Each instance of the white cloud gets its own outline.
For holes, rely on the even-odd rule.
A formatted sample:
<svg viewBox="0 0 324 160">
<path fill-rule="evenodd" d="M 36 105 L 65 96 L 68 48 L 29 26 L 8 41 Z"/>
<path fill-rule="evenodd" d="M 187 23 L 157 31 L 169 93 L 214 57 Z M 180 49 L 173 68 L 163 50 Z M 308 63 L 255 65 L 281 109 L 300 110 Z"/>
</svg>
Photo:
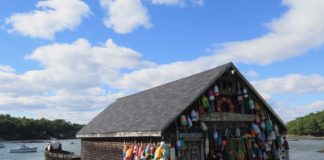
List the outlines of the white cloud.
<svg viewBox="0 0 324 160">
<path fill-rule="evenodd" d="M 125 74 L 121 80 L 115 82 L 113 86 L 117 88 L 137 89 L 139 90 L 148 88 L 196 73 L 200 71 L 226 63 L 230 61 L 241 63 L 247 63 L 266 64 L 298 56 L 307 52 L 305 51 L 321 46 L 324 42 L 324 16 L 320 16 L 324 14 L 324 1 L 320 0 L 311 0 L 306 2 L 293 0 L 285 0 L 283 4 L 288 6 L 289 10 L 279 18 L 274 20 L 268 24 L 269 29 L 268 33 L 257 38 L 250 40 L 224 43 L 222 48 L 215 50 L 215 54 L 209 56 L 201 57 L 191 61 L 180 61 L 135 71 L 129 74 Z"/>
<path fill-rule="evenodd" d="M 81 87 L 91 87 L 95 86 L 99 83 L 107 83 L 116 79 L 119 75 L 119 70 L 124 69 L 134 69 L 142 67 L 155 65 L 155 64 L 141 59 L 141 54 L 134 50 L 125 47 L 119 46 L 109 39 L 101 46 L 93 46 L 85 39 L 79 39 L 71 44 L 54 44 L 41 47 L 34 50 L 32 54 L 25 57 L 28 59 L 36 60 L 46 68 L 41 70 L 35 70 L 29 71 L 24 74 L 24 78 L 26 81 L 35 82 L 46 85 L 51 84 L 54 88 L 67 87 L 71 89 Z"/>
<path fill-rule="evenodd" d="M 318 47 L 324 43 L 324 17 L 320 15 L 324 14 L 324 1 L 320 0 L 311 0 L 307 1 L 293 0 L 284 0 L 282 4 L 288 6 L 289 10 L 278 19 L 276 19 L 267 25 L 270 31 L 266 34 L 260 37 L 250 40 L 233 42 L 225 43 L 219 53 L 217 57 L 240 62 L 249 63 L 268 64 L 277 61 L 297 56 L 305 53 L 307 50 Z"/>
<path fill-rule="evenodd" d="M 183 6 L 185 4 L 185 0 L 152 0 L 152 4 L 159 5 L 176 5 Z"/>
<path fill-rule="evenodd" d="M 269 95 L 275 94 L 278 93 L 290 93 L 294 94 L 313 93 L 324 93 L 324 77 L 320 75 L 316 74 L 309 75 L 295 74 L 290 74 L 280 77 L 275 77 L 257 81 L 254 81 L 253 84 L 261 93 L 265 93 Z"/>
<path fill-rule="evenodd" d="M 6 65 L 0 65 L 0 72 L 15 72 L 15 69 L 10 66 Z"/>
<path fill-rule="evenodd" d="M 121 91 L 111 92 L 108 86 L 110 82 L 119 78 L 123 70 L 132 70 L 155 65 L 154 63 L 142 59 L 141 54 L 135 50 L 121 46 L 109 39 L 103 44 L 98 46 L 90 44 L 88 40 L 80 38 L 72 43 L 57 43 L 40 47 L 36 49 L 30 54 L 26 56 L 26 60 L 33 60 L 41 64 L 42 68 L 37 70 L 30 70 L 20 74 L 16 73 L 0 71 L 0 113 L 27 113 L 36 117 L 42 117 L 54 118 L 61 114 L 60 118 L 64 118 L 68 120 L 83 122 L 90 120 L 83 117 L 73 118 L 67 113 L 84 115 L 91 118 L 117 98 L 130 93 L 127 91 Z"/>
<path fill-rule="evenodd" d="M 104 23 L 108 28 L 112 28 L 115 32 L 123 34 L 132 32 L 132 31 L 141 26 L 145 28 L 149 28 L 153 26 L 150 22 L 150 18 L 148 12 L 146 8 L 142 3 L 141 0 L 100 0 L 100 4 L 103 9 L 107 12 L 107 17 L 104 18 Z"/>
<path fill-rule="evenodd" d="M 190 2 L 186 2 L 186 0 L 151 0 L 151 3 L 155 5 L 161 5 L 176 6 L 185 7 L 186 5 L 186 4 L 190 3 L 197 6 L 202 6 L 204 4 L 204 0 L 190 0 Z"/>
<path fill-rule="evenodd" d="M 304 105 L 295 107 L 292 109 L 285 107 L 281 107 L 275 108 L 275 110 L 278 114 L 279 112 L 280 117 L 286 122 L 293 120 L 296 118 L 307 115 L 308 114 L 313 112 L 314 113 L 319 111 L 323 111 L 324 109 L 324 101 L 316 101 L 309 104 Z"/>
<path fill-rule="evenodd" d="M 45 117 L 49 119 L 54 119 L 63 118 L 70 121 L 75 122 L 82 123 L 86 123 L 104 109 L 108 105 L 116 99 L 126 95 L 124 92 L 110 93 L 98 93 L 94 95 L 93 92 L 89 93 L 85 90 L 84 91 L 76 92 L 63 91 L 63 90 L 55 92 L 55 95 L 47 96 L 34 96 L 6 97 L 0 97 L 0 113 L 8 114 L 26 113 L 33 118 L 40 118 Z"/>
<path fill-rule="evenodd" d="M 202 6 L 204 4 L 204 0 L 191 0 L 191 3 L 198 6 Z"/>
<path fill-rule="evenodd" d="M 50 39 L 55 39 L 55 33 L 68 29 L 69 30 L 74 30 L 81 23 L 82 19 L 90 14 L 90 9 L 87 4 L 80 0 L 46 0 L 38 2 L 36 6 L 39 9 L 24 13 L 16 13 L 12 15 L 6 19 L 5 23 L 10 26 L 9 32 L 14 33 L 18 33 L 24 36 L 27 36 L 35 38 Z"/>
<path fill-rule="evenodd" d="M 255 39 L 237 42 L 225 43 L 223 49 L 217 50 L 215 54 L 197 58 L 191 61 L 180 61 L 167 64 L 156 65 L 143 59 L 138 51 L 118 45 L 111 40 L 107 40 L 105 44 L 98 46 L 93 46 L 85 39 L 79 39 L 72 43 L 46 45 L 36 49 L 25 58 L 39 62 L 43 68 L 38 70 L 31 70 L 21 74 L 17 74 L 9 72 L 0 71 L 0 90 L 1 100 L 0 112 L 6 103 L 16 106 L 20 104 L 34 108 L 41 105 L 45 106 L 44 113 L 52 107 L 63 112 L 69 110 L 71 114 L 86 113 L 81 111 L 72 112 L 74 108 L 83 105 L 89 108 L 104 107 L 109 104 L 109 97 L 114 97 L 107 88 L 111 87 L 119 89 L 127 93 L 131 90 L 142 90 L 208 69 L 230 61 L 241 63 L 251 63 L 266 64 L 304 54 L 308 50 L 322 45 L 324 41 L 324 18 L 321 14 L 324 10 L 324 2 L 317 0 L 311 0 L 306 2 L 300 1 L 283 1 L 290 9 L 279 18 L 269 24 L 269 33 Z M 127 33 L 140 26 L 150 25 L 147 11 L 139 0 L 133 1 L 127 0 L 123 1 L 101 0 L 101 6 L 107 9 L 108 15 L 106 21 L 116 32 Z M 282 77 L 277 77 L 255 82 L 256 88 L 270 97 L 272 93 L 294 93 L 323 92 L 323 77 L 319 75 L 305 75 L 293 74 Z M 130 15 L 131 22 L 120 21 L 117 19 L 129 18 Z M 127 12 L 122 12 L 125 7 Z M 311 78 L 313 83 L 308 83 Z M 133 4 L 127 7 L 128 3 Z"/>
<path fill-rule="evenodd" d="M 253 70 L 249 70 L 246 74 L 248 77 L 249 78 L 255 78 L 259 76 L 259 73 Z"/>
</svg>

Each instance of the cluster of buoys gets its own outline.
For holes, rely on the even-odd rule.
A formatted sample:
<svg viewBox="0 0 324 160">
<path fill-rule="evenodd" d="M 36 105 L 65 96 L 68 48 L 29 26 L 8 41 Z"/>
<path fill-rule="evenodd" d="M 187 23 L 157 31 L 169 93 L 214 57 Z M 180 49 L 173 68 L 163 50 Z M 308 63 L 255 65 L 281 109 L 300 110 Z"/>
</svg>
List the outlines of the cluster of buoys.
<svg viewBox="0 0 324 160">
<path fill-rule="evenodd" d="M 283 150 L 287 150 L 288 148 L 282 145 L 286 143 L 288 146 L 288 143 L 285 139 L 283 142 L 282 138 L 283 138 L 279 131 L 278 125 L 274 123 L 272 121 L 267 113 L 261 110 L 260 111 L 256 113 L 256 117 L 254 122 L 251 125 L 250 131 L 249 132 L 245 134 L 244 138 L 246 138 L 250 145 L 247 145 L 248 152 L 250 156 L 250 157 L 262 160 L 274 159 L 275 160 L 285 160 L 281 157 L 285 157 L 285 155 L 281 155 L 281 153 L 289 153 L 287 152 L 282 152 Z"/>
<path fill-rule="evenodd" d="M 214 85 L 213 88 L 207 90 L 207 94 L 203 94 L 198 101 L 198 107 L 194 107 L 188 115 L 180 115 L 180 128 L 185 129 L 190 129 L 195 130 L 199 126 L 205 135 L 203 140 L 204 142 L 204 150 L 206 158 L 213 153 L 215 148 L 222 148 L 220 152 L 217 154 L 225 156 L 225 148 L 235 146 L 233 141 L 239 140 L 240 145 L 238 155 L 236 159 L 251 159 L 266 160 L 270 159 L 279 160 L 278 157 L 283 157 L 280 153 L 280 151 L 286 148 L 281 145 L 289 143 L 285 140 L 283 144 L 282 135 L 280 135 L 279 128 L 270 118 L 268 114 L 260 104 L 253 97 L 249 92 L 247 88 L 240 89 L 238 84 L 237 99 L 238 103 L 242 108 L 242 113 L 246 113 L 244 108 L 251 111 L 250 113 L 255 114 L 254 122 L 241 125 L 229 126 L 222 128 L 211 127 L 209 122 L 208 124 L 200 120 L 201 115 L 210 112 L 222 112 L 226 110 L 221 107 L 228 106 L 227 112 L 235 112 L 235 108 L 232 102 L 231 97 L 221 96 L 217 85 Z M 179 138 L 176 143 L 178 160 L 184 157 L 184 153 L 186 149 L 183 139 Z"/>
<path fill-rule="evenodd" d="M 162 142 L 159 145 L 150 143 L 151 144 L 147 144 L 145 148 L 142 143 L 140 144 L 128 144 L 124 143 L 123 154 L 123 160 L 175 160 L 175 147 L 171 144 L 170 144 Z"/>
</svg>

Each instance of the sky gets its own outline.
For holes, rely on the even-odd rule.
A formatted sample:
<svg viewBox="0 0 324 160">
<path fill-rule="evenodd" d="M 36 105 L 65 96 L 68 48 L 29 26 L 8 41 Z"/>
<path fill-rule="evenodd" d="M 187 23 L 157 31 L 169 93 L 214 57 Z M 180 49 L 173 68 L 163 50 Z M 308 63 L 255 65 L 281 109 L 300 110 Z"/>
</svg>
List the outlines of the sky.
<svg viewBox="0 0 324 160">
<path fill-rule="evenodd" d="M 243 74 L 263 96 L 285 122 L 310 113 L 324 110 L 324 0 L 277 0 L 267 1 L 251 0 L 247 3 L 242 0 L 79 0 L 12 0 L 0 0 L 0 114 L 8 114 L 21 117 L 57 119 L 62 118 L 72 122 L 85 124 L 118 98 L 200 72 L 232 61 Z"/>
</svg>

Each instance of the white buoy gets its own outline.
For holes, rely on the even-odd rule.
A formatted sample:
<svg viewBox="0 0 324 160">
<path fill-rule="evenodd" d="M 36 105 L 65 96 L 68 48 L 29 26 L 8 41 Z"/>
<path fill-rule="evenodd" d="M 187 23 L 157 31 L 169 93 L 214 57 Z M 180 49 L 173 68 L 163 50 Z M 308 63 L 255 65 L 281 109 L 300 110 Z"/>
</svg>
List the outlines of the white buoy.
<svg viewBox="0 0 324 160">
<path fill-rule="evenodd" d="M 205 152 L 206 158 L 208 156 L 209 152 L 209 142 L 208 137 L 206 137 L 205 142 Z"/>
<path fill-rule="evenodd" d="M 170 148 L 170 160 L 176 160 L 176 154 L 175 147 L 172 145 Z"/>
</svg>

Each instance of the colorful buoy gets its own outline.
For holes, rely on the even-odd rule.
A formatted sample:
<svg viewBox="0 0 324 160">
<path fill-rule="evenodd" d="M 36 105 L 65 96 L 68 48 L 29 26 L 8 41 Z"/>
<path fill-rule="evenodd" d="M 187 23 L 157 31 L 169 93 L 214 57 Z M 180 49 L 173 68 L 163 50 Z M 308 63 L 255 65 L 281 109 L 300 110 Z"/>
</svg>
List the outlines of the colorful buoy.
<svg viewBox="0 0 324 160">
<path fill-rule="evenodd" d="M 187 116 L 187 120 L 188 128 L 191 128 L 192 126 L 192 122 L 189 116 Z"/>
<path fill-rule="evenodd" d="M 219 89 L 217 85 L 215 85 L 214 88 L 214 93 L 215 97 L 217 97 L 221 94 L 219 94 Z"/>
<path fill-rule="evenodd" d="M 185 127 L 186 126 L 188 125 L 187 120 L 185 115 L 182 115 L 180 120 L 181 122 L 181 126 Z"/>
<path fill-rule="evenodd" d="M 210 105 L 209 101 L 206 96 L 202 96 L 202 103 L 204 108 L 209 112 L 212 111 L 210 109 Z"/>
<path fill-rule="evenodd" d="M 244 88 L 243 91 L 243 96 L 244 98 L 248 98 L 248 92 L 246 88 Z"/>
<path fill-rule="evenodd" d="M 256 107 L 255 106 L 254 102 L 250 97 L 249 102 L 249 109 L 252 110 Z"/>
<path fill-rule="evenodd" d="M 202 121 L 201 123 L 201 127 L 204 132 L 207 132 L 208 130 L 208 128 L 206 124 Z"/>
<path fill-rule="evenodd" d="M 208 137 L 206 137 L 205 142 L 205 152 L 206 158 L 208 156 L 209 152 L 209 142 Z"/>
<path fill-rule="evenodd" d="M 215 99 L 215 97 L 213 91 L 210 89 L 208 93 L 209 97 L 210 102 L 211 101 L 214 101 Z"/>
</svg>

